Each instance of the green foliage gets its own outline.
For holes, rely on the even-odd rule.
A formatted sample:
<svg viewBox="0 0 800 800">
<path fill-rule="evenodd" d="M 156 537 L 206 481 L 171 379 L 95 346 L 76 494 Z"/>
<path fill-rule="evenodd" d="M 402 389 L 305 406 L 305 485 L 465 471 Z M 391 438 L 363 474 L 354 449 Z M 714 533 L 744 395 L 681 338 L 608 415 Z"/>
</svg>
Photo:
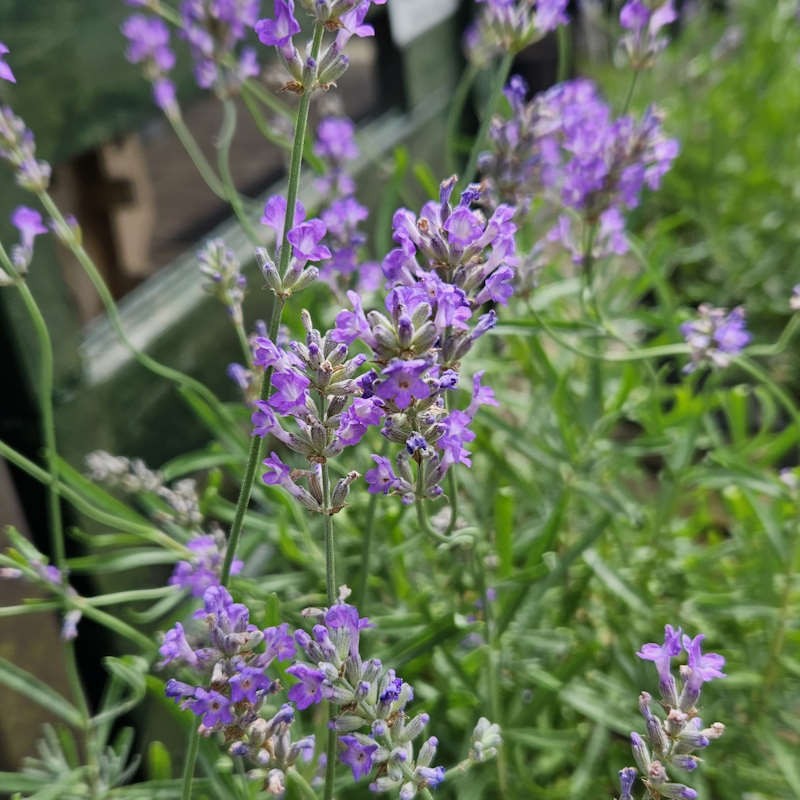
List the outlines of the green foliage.
<svg viewBox="0 0 800 800">
<path fill-rule="evenodd" d="M 516 297 L 464 366 L 471 373 L 483 369 L 501 404 L 478 414 L 472 469 L 447 490 L 459 499 L 454 539 L 444 544 L 424 533 L 396 498 L 371 497 L 356 487 L 336 523 L 337 571 L 376 628 L 363 634 L 364 657 L 378 657 L 412 684 L 441 744 L 436 763 L 457 764 L 436 796 L 464 800 L 495 797 L 575 799 L 614 796 L 618 769 L 630 763 L 629 731 L 642 729 L 636 698 L 642 690 L 656 692 L 657 676 L 634 655 L 642 643 L 659 639 L 665 623 L 705 633 L 709 647 L 725 655 L 728 679 L 713 683 L 702 698 L 703 720 L 728 725 L 690 781 L 707 800 L 800 798 L 800 779 L 795 756 L 800 729 L 799 489 L 779 474 L 800 452 L 800 415 L 792 389 L 796 322 L 787 318 L 800 227 L 795 209 L 800 178 L 797 122 L 787 108 L 800 107 L 798 4 L 780 0 L 767 13 L 757 0 L 741 0 L 724 17 L 704 9 L 636 89 L 634 107 L 656 98 L 667 110 L 668 128 L 682 140 L 682 154 L 663 191 L 637 210 L 631 255 L 595 266 L 593 277 L 578 274 L 565 260 L 542 269 L 538 286 Z M 2 659 L 0 682 L 49 708 L 72 728 L 47 728 L 39 752 L 21 775 L 0 775 L 0 789 L 43 800 L 49 797 L 179 798 L 183 738 L 196 719 L 165 699 L 151 640 L 192 609 L 175 586 L 79 596 L 54 591 L 48 608 L 75 606 L 140 648 L 141 654 L 106 658 L 109 679 L 101 708 L 86 721 L 75 704 Z M 143 575 L 150 584 L 164 584 L 168 566 L 187 556 L 186 543 L 202 524 L 232 525 L 247 454 L 245 409 L 231 405 L 219 410 L 186 391 L 188 405 L 211 433 L 211 441 L 162 465 L 163 487 L 188 477 L 196 480 L 200 522 L 185 524 L 158 491 L 111 492 L 60 463 L 57 490 L 84 515 L 76 536 L 89 550 L 68 564 L 74 573 Z M 304 624 L 303 609 L 326 604 L 323 526 L 279 490 L 257 481 L 244 517 L 243 570 L 230 584 L 236 599 L 246 603 L 256 625 Z M 684 372 L 688 356 L 678 326 L 702 300 L 728 306 L 744 301 L 755 319 L 756 345 L 724 371 Z M 210 739 L 202 741 L 195 797 L 263 797 L 235 760 Z M 378 241 L 388 247 L 391 213 L 400 198 L 436 193 L 437 176 L 398 147 L 377 215 Z M 505 744 L 496 762 L 466 769 L 472 729 L 482 713 L 501 726 Z M 131 735 L 118 721 L 145 703 L 159 723 L 145 746 L 144 782 L 124 786 L 137 767 Z M 623 101 L 631 78 L 598 68 L 610 97 Z M 307 797 L 314 764 L 290 775 L 290 796 Z M 445 530 L 453 507 L 446 497 L 429 504 L 433 527 Z M 338 309 L 322 292 L 311 294 L 315 318 L 330 323 Z M 1 565 L 23 565 L 34 557 L 18 536 Z M 365 786 L 342 780 L 336 794 L 344 800 L 372 796 Z M 299 723 L 322 740 L 327 719 L 319 713 Z M 334 477 L 371 466 L 364 461 L 331 465 Z M 382 452 L 382 438 L 373 430 L 361 454 Z M 542 234 L 529 224 L 521 236 L 532 243 Z M 85 733 L 86 754 L 75 744 L 75 732 Z M 41 479 L 34 466 L 17 464 Z"/>
</svg>

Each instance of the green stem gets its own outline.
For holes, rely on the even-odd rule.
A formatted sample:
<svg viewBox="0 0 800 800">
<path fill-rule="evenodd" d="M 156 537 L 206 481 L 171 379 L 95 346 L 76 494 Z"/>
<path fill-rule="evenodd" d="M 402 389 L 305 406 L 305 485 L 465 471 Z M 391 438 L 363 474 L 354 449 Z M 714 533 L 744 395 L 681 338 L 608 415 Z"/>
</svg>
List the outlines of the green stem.
<svg viewBox="0 0 800 800">
<path fill-rule="evenodd" d="M 206 158 L 196 140 L 179 114 L 173 115 L 168 114 L 167 117 L 175 133 L 209 189 L 218 197 L 224 200 L 228 199 L 224 185 L 214 171 L 212 166 Z"/>
<path fill-rule="evenodd" d="M 335 567 L 335 558 L 334 535 L 333 517 L 330 506 L 330 480 L 328 464 L 324 463 L 322 467 L 323 501 L 323 517 L 326 563 L 326 589 L 328 605 L 334 605 L 337 595 Z"/>
<path fill-rule="evenodd" d="M 586 234 L 583 252 L 583 271 L 585 286 L 581 296 L 585 311 L 587 301 L 595 322 L 599 322 L 603 319 L 599 309 L 593 283 L 594 256 L 593 255 L 594 243 L 598 227 L 597 223 L 590 223 Z M 591 337 L 592 351 L 595 357 L 589 361 L 589 406 L 593 411 L 593 415 L 597 420 L 602 416 L 604 407 L 603 391 L 602 344 L 602 336 L 598 333 Z"/>
<path fill-rule="evenodd" d="M 448 484 L 448 498 L 450 503 L 451 511 L 450 518 L 445 533 L 446 536 L 451 536 L 454 532 L 458 517 L 459 499 L 459 491 L 458 478 L 456 470 L 456 464 L 452 464 L 447 474 Z M 449 396 L 445 392 L 445 407 L 449 412 Z"/>
<path fill-rule="evenodd" d="M 326 768 L 324 792 L 324 800 L 333 800 L 334 793 L 335 773 L 336 756 L 337 748 L 337 736 L 336 731 L 328 729 L 326 745 Z M 329 703 L 329 721 L 332 715 L 332 709 Z"/>
<path fill-rule="evenodd" d="M 224 562 L 220 577 L 222 586 L 227 586 L 230 578 L 230 573 L 243 528 L 245 516 L 249 504 L 256 472 L 263 458 L 264 439 L 254 434 L 251 438 L 245 472 L 241 482 L 233 519 L 229 533 Z M 273 342 L 276 338 L 284 305 L 283 300 L 276 298 L 273 306 L 268 336 Z M 273 370 L 272 366 L 266 370 L 263 380 L 260 398 L 265 402 L 269 397 Z"/>
<path fill-rule="evenodd" d="M 295 205 L 298 193 L 311 98 L 313 87 L 308 87 L 301 98 L 296 119 L 287 190 L 287 201 L 278 272 L 283 276 L 288 266 L 291 250 L 287 237 L 294 222 Z M 247 464 L 240 488 L 220 577 L 221 585 L 225 586 L 229 583 L 231 569 L 242 531 L 246 510 L 249 505 L 255 474 L 263 454 L 264 442 L 260 436 L 252 435 Z M 182 800 L 190 800 L 194 767 L 197 756 L 197 728 L 193 725 L 189 742 L 183 779 Z M 276 340 L 285 301 L 276 297 L 272 310 L 269 334 L 270 340 Z M 318 60 L 324 33 L 324 26 L 318 23 L 314 27 L 310 56 L 314 61 Z M 261 392 L 262 399 L 268 399 L 271 387 L 272 368 L 268 368 L 264 376 Z"/>
<path fill-rule="evenodd" d="M 171 585 L 146 589 L 137 589 L 106 594 L 83 598 L 84 602 L 88 605 L 95 607 L 120 604 L 145 600 L 159 599 L 166 596 L 179 593 L 180 590 L 176 587 Z"/>
<path fill-rule="evenodd" d="M 639 69 L 634 69 L 632 77 L 625 99 L 622 109 L 622 115 L 627 114 L 632 100 L 637 82 L 639 77 L 640 71 Z"/>
<path fill-rule="evenodd" d="M 451 173 L 457 171 L 457 154 L 459 150 L 457 144 L 460 140 L 460 125 L 465 105 L 471 89 L 480 71 L 477 65 L 470 62 L 461 77 L 454 92 L 449 108 L 446 127 L 446 149 L 445 153 L 447 169 Z"/>
<path fill-rule="evenodd" d="M 0 455 L 46 486 L 53 484 L 63 498 L 71 503 L 76 509 L 89 518 L 113 528 L 171 548 L 180 553 L 185 553 L 185 548 L 155 528 L 111 514 L 96 508 L 76 491 L 62 482 L 56 480 L 45 470 L 35 464 L 6 443 L 0 440 Z"/>
<path fill-rule="evenodd" d="M 568 80 L 570 72 L 572 45 L 571 34 L 572 36 L 572 26 L 562 25 L 557 28 L 558 58 L 557 74 L 556 83 L 562 83 Z"/>
<path fill-rule="evenodd" d="M 191 729 L 188 740 L 186 757 L 182 779 L 182 785 L 181 800 L 192 800 L 192 784 L 195 766 L 199 750 L 199 729 L 197 725 L 193 723 Z"/>
<path fill-rule="evenodd" d="M 355 594 L 355 604 L 363 614 L 370 568 L 372 543 L 374 527 L 378 501 L 378 494 L 371 494 L 367 510 L 367 514 L 362 537 L 361 551 L 362 565 L 359 580 L 359 584 Z"/>
<path fill-rule="evenodd" d="M 499 667 L 498 658 L 499 652 L 493 606 L 488 594 L 483 562 L 476 551 L 473 555 L 473 568 L 475 577 L 483 602 L 483 609 L 487 636 L 488 662 L 486 674 L 489 699 L 489 704 L 492 722 L 499 724 L 501 729 L 504 727 L 498 677 Z M 508 771 L 504 749 L 502 745 L 498 750 L 496 760 L 499 789 L 501 798 L 507 797 L 509 789 L 508 780 Z"/>
<path fill-rule="evenodd" d="M 506 53 L 503 58 L 495 74 L 480 127 L 471 149 L 470 156 L 459 183 L 460 190 L 464 189 L 474 177 L 480 152 L 485 145 L 490 125 L 513 62 L 515 53 Z"/>
<path fill-rule="evenodd" d="M 314 789 L 302 775 L 295 769 L 290 769 L 286 771 L 287 789 L 289 790 L 288 795 L 289 800 L 293 798 L 299 798 L 302 800 L 317 800 L 317 795 Z"/>
<path fill-rule="evenodd" d="M 304 145 L 308 124 L 311 95 L 310 89 L 302 95 L 297 115 L 287 191 L 287 201 L 283 237 L 280 249 L 279 272 L 282 276 L 287 269 L 291 253 L 291 248 L 287 238 L 289 232 L 293 226 L 296 201 L 299 187 Z M 246 509 L 249 503 L 254 477 L 263 452 L 263 440 L 257 436 L 252 436 L 246 469 L 242 482 L 229 537 L 222 574 L 222 582 L 225 586 L 230 576 L 230 570 L 240 536 Z M 285 301 L 276 297 L 273 307 L 268 335 L 271 340 L 276 340 Z M 312 58 L 318 57 L 324 31 L 324 26 L 317 24 L 314 29 L 314 37 L 312 43 Z M 268 399 L 271 387 L 272 367 L 265 372 L 261 393 L 261 400 Z"/>
<path fill-rule="evenodd" d="M 775 382 L 769 375 L 769 374 L 753 362 L 746 356 L 740 356 L 733 362 L 757 380 L 765 385 L 773 394 L 778 401 L 782 404 L 794 423 L 800 436 L 800 413 L 789 395 L 779 386 Z"/>
<path fill-rule="evenodd" d="M 330 506 L 330 483 L 329 468 L 327 462 L 321 465 L 322 477 L 323 503 L 322 507 L 324 530 L 326 566 L 326 590 L 328 605 L 332 606 L 336 600 L 335 556 L 333 519 Z M 332 800 L 333 796 L 335 779 L 335 767 L 337 751 L 337 736 L 335 730 L 329 728 L 326 745 L 326 769 L 324 793 L 325 800 Z M 328 717 L 329 723 L 334 715 L 334 709 L 331 703 L 328 703 Z M 321 417 L 325 420 L 325 412 Z M 323 411 L 325 402 L 323 397 Z"/>
<path fill-rule="evenodd" d="M 53 561 L 63 576 L 66 576 L 66 553 L 61 503 L 57 486 L 59 471 L 56 431 L 53 408 L 54 362 L 52 342 L 46 322 L 27 284 L 17 273 L 2 244 L 0 244 L 0 263 L 10 275 L 16 278 L 16 285 L 34 327 L 39 349 L 39 377 L 36 394 L 40 417 L 41 435 L 44 445 L 47 471 L 51 479 L 47 484 L 47 506 L 51 548 Z M 96 795 L 98 771 L 95 750 L 90 733 L 91 712 L 83 688 L 72 641 L 65 641 L 63 645 L 67 678 L 73 698 L 81 716 L 92 797 Z M 65 594 L 64 610 L 68 611 L 72 605 Z"/>
<path fill-rule="evenodd" d="M 224 195 L 230 204 L 238 220 L 248 237 L 255 246 L 259 246 L 263 243 L 262 238 L 242 204 L 242 199 L 234 183 L 230 168 L 230 150 L 237 126 L 237 112 L 235 103 L 230 99 L 224 99 L 223 104 L 223 120 L 217 145 L 218 166 L 221 178 Z"/>
</svg>

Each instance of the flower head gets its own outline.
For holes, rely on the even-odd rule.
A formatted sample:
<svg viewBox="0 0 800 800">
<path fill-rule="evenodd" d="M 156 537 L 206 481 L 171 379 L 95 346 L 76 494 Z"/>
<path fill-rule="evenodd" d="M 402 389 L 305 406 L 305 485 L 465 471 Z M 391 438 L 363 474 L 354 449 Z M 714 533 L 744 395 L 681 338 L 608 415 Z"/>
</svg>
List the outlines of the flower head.
<svg viewBox="0 0 800 800">
<path fill-rule="evenodd" d="M 729 312 L 723 308 L 717 308 L 707 304 L 703 304 L 698 307 L 698 317 L 681 325 L 680 330 L 691 350 L 691 363 L 685 367 L 685 372 L 691 372 L 704 362 L 717 367 L 724 367 L 750 343 L 751 337 L 745 326 L 745 310 L 740 305 Z"/>
</svg>

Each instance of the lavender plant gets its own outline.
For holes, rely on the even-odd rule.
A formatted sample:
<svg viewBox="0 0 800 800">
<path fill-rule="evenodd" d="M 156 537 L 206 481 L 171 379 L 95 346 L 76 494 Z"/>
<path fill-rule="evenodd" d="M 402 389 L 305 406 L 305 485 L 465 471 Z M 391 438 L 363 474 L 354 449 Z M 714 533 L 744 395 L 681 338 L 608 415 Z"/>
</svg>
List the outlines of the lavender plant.
<svg viewBox="0 0 800 800">
<path fill-rule="evenodd" d="M 689 304 L 670 285 L 658 248 L 668 223 L 647 222 L 651 200 L 682 156 L 665 111 L 631 111 L 645 78 L 669 52 L 667 26 L 678 17 L 672 2 L 625 2 L 614 35 L 628 87 L 616 97 L 586 78 L 566 81 L 531 99 L 521 77 L 508 78 L 513 54 L 567 23 L 566 2 L 480 1 L 467 40 L 472 68 L 490 68 L 492 87 L 464 168 L 391 215 L 391 250 L 379 253 L 365 232 L 370 215 L 348 166 L 359 157 L 354 124 L 340 115 L 321 114 L 311 145 L 311 107 L 345 73 L 350 39 L 372 35 L 369 0 L 275 0 L 265 18 L 257 1 L 137 0 L 123 29 L 129 60 L 143 69 L 154 97 L 212 191 L 227 201 L 250 242 L 260 275 L 256 280 L 224 240 L 208 240 L 198 252 L 198 278 L 225 310 L 242 354 L 227 372 L 242 394 L 233 404 L 135 347 L 82 240 L 79 223 L 59 210 L 48 193 L 50 167 L 37 156 L 33 134 L 9 106 L 0 108 L 0 157 L 42 209 L 20 206 L 12 217 L 20 241 L 0 254 L 0 286 L 19 295 L 36 331 L 40 369 L 37 391 L 44 451 L 41 465 L 0 441 L 0 455 L 47 486 L 50 544 L 36 547 L 14 530 L 0 562 L 0 576 L 36 586 L 40 598 L 0 610 L 0 616 L 59 611 L 69 676 L 69 698 L 2 659 L 0 682 L 51 709 L 67 728 L 50 730 L 23 775 L 0 774 L 0 787 L 35 797 L 326 797 L 611 797 L 619 780 L 619 800 L 721 796 L 755 765 L 718 770 L 713 759 L 686 783 L 723 725 L 704 726 L 697 710 L 703 683 L 723 676 L 724 658 L 668 624 L 663 644 L 644 644 L 636 654 L 657 667 L 660 699 L 638 696 L 645 734 L 631 733 L 629 651 L 667 615 L 701 627 L 713 641 L 727 641 L 731 671 L 754 695 L 725 706 L 737 723 L 719 744 L 717 764 L 742 748 L 751 715 L 771 774 L 758 790 L 777 798 L 793 721 L 774 698 L 791 698 L 797 485 L 786 467 L 800 441 L 800 412 L 769 360 L 785 352 L 798 324 L 794 313 L 773 346 L 745 328 L 745 309 Z M 175 387 L 214 438 L 206 448 L 152 469 L 139 459 L 95 451 L 86 458 L 86 478 L 58 456 L 53 391 L 53 352 L 45 319 L 28 284 L 38 237 L 52 234 L 76 256 L 100 294 L 118 334 L 141 365 Z M 232 182 L 230 166 L 240 95 L 262 129 L 266 112 L 293 117 L 293 134 L 265 130 L 290 156 L 286 189 L 254 204 Z M 187 42 L 196 81 L 222 104 L 222 124 L 212 165 L 186 127 L 173 78 L 172 39 Z M 97 708 L 86 698 L 73 649 L 84 619 L 106 627 L 136 653 L 107 659 L 108 684 Z M 164 741 L 139 775 L 129 733 L 114 731 L 148 692 L 165 716 L 148 734 Z M 146 567 L 165 569 L 160 585 L 92 594 L 79 577 Z M 79 538 L 89 551 L 74 556 L 65 543 L 62 503 L 81 513 Z M 261 83 L 259 62 L 273 57 L 282 72 L 281 101 Z M 323 165 L 316 200 L 300 189 L 304 159 Z M 740 580 L 763 587 L 769 612 L 743 600 Z M 252 318 L 244 297 L 261 294 L 266 322 Z M 0 78 L 13 83 L 9 50 L 0 43 Z M 688 660 L 675 679 L 670 664 L 683 652 Z M 762 632 L 740 620 L 770 618 Z M 768 711 L 780 720 L 780 736 L 767 726 Z M 623 765 L 628 740 L 638 769 Z"/>
</svg>

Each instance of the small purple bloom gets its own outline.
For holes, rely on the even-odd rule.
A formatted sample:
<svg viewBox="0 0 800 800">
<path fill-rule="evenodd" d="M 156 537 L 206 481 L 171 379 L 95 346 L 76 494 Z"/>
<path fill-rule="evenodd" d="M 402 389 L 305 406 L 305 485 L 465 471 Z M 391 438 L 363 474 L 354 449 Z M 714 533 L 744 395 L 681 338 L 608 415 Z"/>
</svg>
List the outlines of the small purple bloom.
<svg viewBox="0 0 800 800">
<path fill-rule="evenodd" d="M 285 372 L 277 372 L 273 375 L 272 382 L 274 390 L 269 399 L 270 406 L 276 411 L 284 415 L 303 415 L 306 411 L 307 390 L 310 385 L 310 380 L 298 372 L 292 370 Z"/>
<path fill-rule="evenodd" d="M 637 770 L 633 767 L 626 767 L 619 771 L 619 775 L 621 790 L 619 800 L 633 800 L 632 795 L 633 786 L 637 777 Z"/>
<path fill-rule="evenodd" d="M 691 362 L 684 370 L 691 373 L 700 363 L 709 362 L 712 366 L 725 367 L 731 362 L 733 356 L 738 355 L 750 341 L 751 337 L 745 326 L 745 312 L 742 307 L 738 307 L 729 312 L 723 308 L 716 308 L 708 304 L 701 304 L 698 308 L 698 314 L 696 318 L 681 325 L 680 330 L 691 350 Z"/>
<path fill-rule="evenodd" d="M 176 623 L 173 628 L 165 633 L 162 644 L 159 651 L 163 658 L 161 667 L 175 660 L 181 661 L 191 666 L 196 667 L 199 663 L 198 655 L 189 644 L 186 638 L 183 627 L 181 623 Z"/>
<path fill-rule="evenodd" d="M 484 231 L 484 227 L 473 212 L 464 206 L 458 206 L 449 216 L 444 225 L 444 229 L 448 232 L 450 242 L 461 248 L 465 248 L 480 238 Z"/>
<path fill-rule="evenodd" d="M 620 14 L 620 24 L 624 29 L 633 31 L 637 33 L 644 29 L 650 19 L 651 11 L 644 4 L 641 0 L 631 0 L 622 7 Z"/>
<path fill-rule="evenodd" d="M 176 585 L 183 589 L 189 590 L 194 597 L 203 597 L 205 592 L 210 586 L 218 584 L 224 556 L 224 543 L 221 548 L 216 538 L 211 535 L 201 535 L 190 540 L 186 545 L 191 552 L 189 560 L 179 561 L 168 581 L 169 585 Z M 231 574 L 238 574 L 243 566 L 243 562 L 236 558 L 231 564 Z"/>
<path fill-rule="evenodd" d="M 420 781 L 421 785 L 428 787 L 436 787 L 444 781 L 445 775 L 445 769 L 441 766 L 435 767 L 417 767 L 415 771 L 415 777 Z"/>
<path fill-rule="evenodd" d="M 295 257 L 302 261 L 319 261 L 331 258 L 331 252 L 327 246 L 319 244 L 327 232 L 325 225 L 320 219 L 312 219 L 294 227 L 288 234 L 287 239 L 293 246 Z"/>
<path fill-rule="evenodd" d="M 137 14 L 125 20 L 122 26 L 122 32 L 129 41 L 126 57 L 131 63 L 150 62 L 161 72 L 165 73 L 170 71 L 175 63 L 175 55 L 170 46 L 170 35 L 168 26 L 160 19 Z"/>
<path fill-rule="evenodd" d="M 269 692 L 274 684 L 264 673 L 262 669 L 247 666 L 242 668 L 228 680 L 231 691 L 230 698 L 233 703 L 246 701 L 255 705 L 260 695 Z"/>
<path fill-rule="evenodd" d="M 654 662 L 659 675 L 659 684 L 662 698 L 671 705 L 677 705 L 677 699 L 675 681 L 671 671 L 671 659 L 681 653 L 681 638 L 682 632 L 680 628 L 675 629 L 669 623 L 665 628 L 664 644 L 648 643 L 643 645 L 636 655 L 644 660 L 649 660 Z"/>
<path fill-rule="evenodd" d="M 369 774 L 372 768 L 372 756 L 378 749 L 377 743 L 362 744 L 361 740 L 369 737 L 358 737 L 351 735 L 344 735 L 339 737 L 339 742 L 346 747 L 340 756 L 341 761 L 352 769 L 354 780 L 359 780 Z"/>
<path fill-rule="evenodd" d="M 265 483 L 269 485 L 280 485 L 290 479 L 291 471 L 290 467 L 284 463 L 274 451 L 262 463 L 270 470 L 262 476 Z"/>
<path fill-rule="evenodd" d="M 321 702 L 322 698 L 322 684 L 325 679 L 325 674 L 321 670 L 312 668 L 304 664 L 296 664 L 286 669 L 287 673 L 297 678 L 299 682 L 290 688 L 288 694 L 289 700 L 295 702 L 299 710 L 303 710 L 313 704 Z"/>
<path fill-rule="evenodd" d="M 202 716 L 202 724 L 207 728 L 213 728 L 219 725 L 230 724 L 234 721 L 230 706 L 230 700 L 219 692 L 198 687 L 195 691 L 194 700 L 189 702 L 188 706 L 196 716 Z"/>
<path fill-rule="evenodd" d="M 275 0 L 274 7 L 275 19 L 262 19 L 256 22 L 254 29 L 260 41 L 265 45 L 283 48 L 289 43 L 293 36 L 300 32 L 301 28 L 294 14 L 294 0 Z"/>
<path fill-rule="evenodd" d="M 278 242 L 282 242 L 283 238 L 285 219 L 287 207 L 287 200 L 281 195 L 274 195 L 268 199 L 265 205 L 261 223 L 273 229 L 275 233 Z M 305 207 L 297 200 L 295 207 L 293 225 L 297 225 L 305 220 Z"/>
<path fill-rule="evenodd" d="M 542 32 L 548 32 L 554 30 L 560 25 L 566 25 L 569 21 L 566 12 L 568 0 L 538 0 L 536 6 L 535 23 L 538 30 Z"/>
<path fill-rule="evenodd" d="M 372 494 L 382 493 L 386 495 L 392 490 L 399 480 L 393 471 L 390 460 L 384 456 L 374 455 L 372 457 L 377 466 L 367 471 L 364 476 L 368 486 L 368 492 Z"/>
<path fill-rule="evenodd" d="M 19 230 L 22 247 L 28 250 L 32 249 L 34 240 L 37 235 L 43 234 L 48 232 L 47 228 L 43 223 L 41 215 L 38 211 L 24 205 L 16 208 L 11 216 L 11 222 Z"/>
<path fill-rule="evenodd" d="M 320 121 L 317 130 L 317 139 L 314 146 L 314 153 L 320 157 L 328 160 L 337 164 L 357 158 L 359 153 L 354 137 L 355 127 L 352 121 L 346 117 L 327 117 Z"/>
<path fill-rule="evenodd" d="M 685 634 L 682 638 L 683 647 L 688 655 L 688 667 L 690 671 L 687 684 L 698 687 L 704 683 L 714 679 L 726 677 L 725 673 L 721 671 L 725 664 L 724 656 L 714 653 L 703 654 L 701 648 L 702 642 L 705 637 L 702 633 L 692 638 Z"/>
<path fill-rule="evenodd" d="M 296 651 L 294 640 L 288 632 L 288 623 L 282 623 L 281 625 L 268 628 L 263 630 L 265 649 L 265 653 L 268 658 L 280 661 L 286 661 L 294 658 Z"/>
<path fill-rule="evenodd" d="M 375 394 L 382 399 L 394 402 L 398 409 L 405 409 L 416 399 L 423 399 L 429 396 L 430 392 L 428 385 L 421 377 L 429 368 L 428 362 L 423 359 L 412 359 L 408 360 L 394 359 L 381 373 L 383 380 L 375 387 Z"/>
</svg>

